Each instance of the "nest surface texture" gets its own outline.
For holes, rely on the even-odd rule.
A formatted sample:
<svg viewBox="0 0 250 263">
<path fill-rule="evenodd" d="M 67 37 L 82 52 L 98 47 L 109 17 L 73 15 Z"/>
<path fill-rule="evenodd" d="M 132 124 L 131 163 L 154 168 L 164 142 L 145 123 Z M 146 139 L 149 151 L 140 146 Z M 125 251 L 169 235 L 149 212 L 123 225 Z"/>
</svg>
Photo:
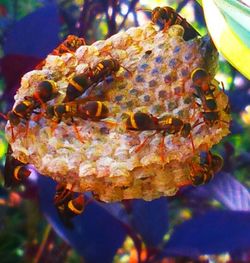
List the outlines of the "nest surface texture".
<svg viewBox="0 0 250 263">
<path fill-rule="evenodd" d="M 229 133 L 229 125 L 230 117 L 224 110 L 228 103 L 228 97 L 218 88 L 219 82 L 214 80 L 217 64 L 217 51 L 207 47 L 204 38 L 198 38 L 187 41 L 183 41 L 183 28 L 178 25 L 172 26 L 164 32 L 159 30 L 152 22 L 140 27 L 134 27 L 113 36 L 106 40 L 98 41 L 91 45 L 80 46 L 75 53 L 65 53 L 59 56 L 49 54 L 42 69 L 29 72 L 23 76 L 20 87 L 15 97 L 16 104 L 21 101 L 27 96 L 31 96 L 40 82 L 48 79 L 56 82 L 59 94 L 56 98 L 48 102 L 47 105 L 55 105 L 63 101 L 69 79 L 76 74 L 84 73 L 88 68 L 94 68 L 101 60 L 113 58 L 119 61 L 121 66 L 119 70 L 83 94 L 82 98 L 91 95 L 99 97 L 108 108 L 109 112 L 108 118 L 98 121 L 76 117 L 74 119 L 66 118 L 56 125 L 50 120 L 44 116 L 38 121 L 33 121 L 34 112 L 31 116 L 28 130 L 25 124 L 21 123 L 14 128 L 15 140 L 11 139 L 11 126 L 7 124 L 6 129 L 7 137 L 12 147 L 14 157 L 23 162 L 31 164 L 41 173 L 52 178 L 57 181 L 71 184 L 74 190 L 80 192 L 91 191 L 102 201 L 109 202 L 135 198 L 150 200 L 163 196 L 170 196 L 175 194 L 181 185 L 188 181 L 191 167 L 189 162 L 199 162 L 199 152 L 205 149 L 209 149 Z M 198 107 L 193 92 L 191 73 L 195 68 L 204 68 L 209 74 L 215 89 L 214 93 L 221 121 L 209 128 L 206 124 L 196 125 L 191 131 L 195 150 L 193 150 L 190 137 L 185 138 L 179 134 L 165 134 L 151 130 L 145 131 L 134 131 L 126 129 L 126 121 L 131 113 L 142 112 L 149 113 L 158 118 L 166 116 L 172 116 L 194 125 L 197 121 L 203 122 L 202 109 Z M 138 151 L 138 146 L 142 144 L 148 138 L 147 142 Z M 83 141 L 79 140 L 76 128 Z"/>
</svg>

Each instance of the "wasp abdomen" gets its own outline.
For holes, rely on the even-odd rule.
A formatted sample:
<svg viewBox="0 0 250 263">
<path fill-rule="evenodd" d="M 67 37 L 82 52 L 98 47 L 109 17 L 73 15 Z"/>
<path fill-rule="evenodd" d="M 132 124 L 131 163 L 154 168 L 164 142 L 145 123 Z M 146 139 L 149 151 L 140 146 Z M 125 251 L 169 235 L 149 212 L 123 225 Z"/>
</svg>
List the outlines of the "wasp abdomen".
<svg viewBox="0 0 250 263">
<path fill-rule="evenodd" d="M 103 102 L 99 101 L 89 101 L 81 105 L 80 103 L 78 106 L 78 114 L 82 114 L 87 117 L 94 120 L 97 119 L 102 119 L 108 117 L 109 111 L 107 107 Z"/>
<path fill-rule="evenodd" d="M 23 165 L 19 165 L 15 167 L 13 175 L 16 180 L 18 181 L 22 181 L 30 175 L 31 171 L 30 171 Z"/>
<path fill-rule="evenodd" d="M 82 95 L 91 85 L 92 84 L 87 74 L 81 74 L 74 76 L 69 82 L 68 87 L 67 85 L 66 95 L 63 101 L 63 102 L 67 102 L 72 101 L 76 98 Z"/>
<path fill-rule="evenodd" d="M 127 120 L 126 123 L 126 128 L 132 130 L 137 130 L 141 131 L 148 130 L 153 130 L 157 128 L 157 126 L 154 119 L 152 115 L 145 113 L 141 112 L 137 112 L 135 113 L 130 115 Z"/>
</svg>

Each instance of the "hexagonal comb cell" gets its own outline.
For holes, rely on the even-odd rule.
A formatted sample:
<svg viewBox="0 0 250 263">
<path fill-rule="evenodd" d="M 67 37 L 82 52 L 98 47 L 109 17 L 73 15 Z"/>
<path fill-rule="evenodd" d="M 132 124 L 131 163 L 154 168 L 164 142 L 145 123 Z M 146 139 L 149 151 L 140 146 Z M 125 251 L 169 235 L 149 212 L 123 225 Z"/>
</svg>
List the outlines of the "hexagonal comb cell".
<svg viewBox="0 0 250 263">
<path fill-rule="evenodd" d="M 191 184 L 196 185 L 208 182 L 221 165 L 221 160 L 210 152 L 211 147 L 216 144 L 229 133 L 230 116 L 226 110 L 229 98 L 219 89 L 219 83 L 214 77 L 217 61 L 217 51 L 213 50 L 206 51 L 207 39 L 198 37 L 188 41 L 183 40 L 183 28 L 179 25 L 170 26 L 167 30 L 159 30 L 152 22 L 140 27 L 135 27 L 89 46 L 80 41 L 75 50 L 66 50 L 48 55 L 40 67 L 24 75 L 21 82 L 21 86 L 15 97 L 16 101 L 12 113 L 21 121 L 14 125 L 8 123 L 6 130 L 7 137 L 12 147 L 14 157 L 22 162 L 33 164 L 39 172 L 51 177 L 58 182 L 72 184 L 73 190 L 79 192 L 92 191 L 95 197 L 106 202 L 135 198 L 150 200 L 166 195 L 174 195 L 182 185 Z M 39 87 L 45 80 L 51 91 L 50 97 L 45 102 L 37 92 Z M 31 104 L 28 115 L 24 112 L 17 112 L 17 107 L 27 99 Z"/>
</svg>

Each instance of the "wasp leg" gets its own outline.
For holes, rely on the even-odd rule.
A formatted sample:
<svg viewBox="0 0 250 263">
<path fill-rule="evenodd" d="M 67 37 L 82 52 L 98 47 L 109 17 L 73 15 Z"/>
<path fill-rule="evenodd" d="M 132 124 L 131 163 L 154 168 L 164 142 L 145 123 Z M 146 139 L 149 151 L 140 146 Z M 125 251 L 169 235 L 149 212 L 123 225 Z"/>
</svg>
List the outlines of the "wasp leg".
<svg viewBox="0 0 250 263">
<path fill-rule="evenodd" d="M 164 162 L 165 160 L 164 155 L 165 157 L 165 146 L 164 142 L 166 133 L 164 132 L 162 135 L 161 141 L 160 144 L 160 149 L 161 161 Z"/>
<path fill-rule="evenodd" d="M 139 146 L 134 149 L 134 150 L 137 154 L 148 142 L 154 135 L 158 133 L 158 131 L 157 131 L 152 134 L 148 136 L 147 137 Z"/>
<path fill-rule="evenodd" d="M 76 135 L 77 139 L 82 143 L 84 143 L 84 140 L 80 134 L 80 133 L 75 123 L 73 117 L 72 120 L 72 125 Z"/>
</svg>

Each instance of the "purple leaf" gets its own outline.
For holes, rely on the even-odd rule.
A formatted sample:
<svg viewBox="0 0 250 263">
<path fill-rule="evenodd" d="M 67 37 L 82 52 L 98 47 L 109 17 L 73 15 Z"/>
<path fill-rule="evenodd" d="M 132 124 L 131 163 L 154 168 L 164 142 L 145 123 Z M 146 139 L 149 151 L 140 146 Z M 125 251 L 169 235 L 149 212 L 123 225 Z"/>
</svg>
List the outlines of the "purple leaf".
<svg viewBox="0 0 250 263">
<path fill-rule="evenodd" d="M 222 203 L 228 208 L 232 210 L 239 211 L 250 211 L 250 194 L 248 190 L 242 184 L 229 174 L 227 173 L 218 173 L 213 182 L 209 185 L 207 190 L 212 196 L 215 199 Z"/>
<path fill-rule="evenodd" d="M 250 249 L 250 212 L 222 211 L 213 211 L 185 222 L 175 228 L 173 233 L 170 239 L 165 246 L 164 250 L 164 254 L 169 255 L 179 255 L 195 257 L 202 254 L 216 254 L 234 251 L 241 249 Z"/>
<path fill-rule="evenodd" d="M 59 23 L 59 18 L 56 6 L 51 4 L 39 9 L 13 24 L 7 31 L 5 40 L 4 49 L 5 54 L 16 54 L 36 57 L 39 58 L 43 58 L 55 48 L 59 43 L 58 35 L 60 30 Z"/>
<path fill-rule="evenodd" d="M 128 215 L 123 206 L 120 202 L 112 203 L 108 203 L 96 202 L 96 204 L 100 207 L 105 210 L 117 220 L 122 221 L 120 222 L 126 225 L 129 226 L 130 224 L 129 220 Z"/>
<path fill-rule="evenodd" d="M 164 235 L 168 232 L 168 219 L 167 198 L 161 198 L 149 202 L 141 200 L 134 200 L 132 203 L 131 216 L 132 224 L 137 232 L 141 235 L 143 239 L 148 246 L 155 247 L 161 243 Z"/>
<path fill-rule="evenodd" d="M 81 215 L 76 217 L 73 221 L 74 225 L 74 229 L 66 229 L 59 219 L 53 204 L 53 197 L 55 189 L 55 182 L 48 178 L 40 176 L 38 182 L 41 209 L 57 233 L 82 255 L 87 263 L 111 263 L 116 251 L 122 244 L 126 236 L 126 233 L 121 223 L 94 202 L 90 203 L 86 208 L 86 211 Z"/>
<path fill-rule="evenodd" d="M 250 194 L 247 188 L 246 188 L 238 181 L 234 177 L 227 173 L 221 172 L 216 175 L 213 181 L 206 185 L 195 188 L 185 194 L 183 194 L 197 199 L 202 198 L 211 199 L 211 198 L 215 199 L 220 202 L 224 205 L 231 210 L 240 211 L 250 211 Z"/>
</svg>

